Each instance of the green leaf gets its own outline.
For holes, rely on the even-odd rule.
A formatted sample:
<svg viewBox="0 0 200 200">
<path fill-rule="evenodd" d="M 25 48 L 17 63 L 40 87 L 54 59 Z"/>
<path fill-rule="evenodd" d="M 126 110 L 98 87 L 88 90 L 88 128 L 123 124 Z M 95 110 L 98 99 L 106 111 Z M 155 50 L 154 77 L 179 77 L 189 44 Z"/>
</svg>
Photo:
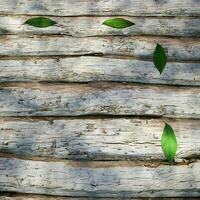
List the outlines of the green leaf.
<svg viewBox="0 0 200 200">
<path fill-rule="evenodd" d="M 121 29 L 129 27 L 133 25 L 134 25 L 134 23 L 128 20 L 121 18 L 112 18 L 114 19 L 109 19 L 104 21 L 103 24 L 109 26 L 113 28 Z"/>
<path fill-rule="evenodd" d="M 27 24 L 35 27 L 44 28 L 50 26 L 52 26 L 58 23 L 48 18 L 44 17 L 37 17 L 35 18 L 28 19 L 27 22 L 26 20 L 24 24 Z"/>
<path fill-rule="evenodd" d="M 160 73 L 161 74 L 165 67 L 167 62 L 167 56 L 163 47 L 159 44 L 157 44 L 157 45 L 154 52 L 153 57 L 153 61 L 156 68 L 157 68 Z"/>
<path fill-rule="evenodd" d="M 162 139 L 162 149 L 167 160 L 171 163 L 173 162 L 174 158 L 174 157 L 176 154 L 177 146 L 177 142 L 176 137 L 174 131 L 170 125 L 169 124 L 165 124 L 165 126 L 163 130 Z"/>
</svg>

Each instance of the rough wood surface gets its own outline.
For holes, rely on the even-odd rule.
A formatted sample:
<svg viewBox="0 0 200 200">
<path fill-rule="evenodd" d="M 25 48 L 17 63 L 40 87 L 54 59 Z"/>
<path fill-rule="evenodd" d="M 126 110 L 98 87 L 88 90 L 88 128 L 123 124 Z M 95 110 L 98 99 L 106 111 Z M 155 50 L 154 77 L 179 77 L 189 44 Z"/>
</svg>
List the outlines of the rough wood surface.
<svg viewBox="0 0 200 200">
<path fill-rule="evenodd" d="M 150 1 L 142 0 L 94 0 L 96 1 L 88 0 L 60 0 L 52 1 L 46 0 L 40 1 L 32 0 L 26 1 L 28 0 L 0 0 L 0 13 L 7 14 L 18 14 L 49 15 L 66 16 L 95 15 L 121 15 L 144 16 L 200 16 L 200 11 L 199 7 L 200 5 L 199 0 L 148 0 Z"/>
<path fill-rule="evenodd" d="M 142 37 L 138 36 L 122 37 L 94 37 L 78 38 L 66 36 L 64 37 L 53 36 L 49 37 L 43 36 L 38 37 L 34 36 L 30 37 L 18 36 L 2 36 L 0 39 L 0 56 L 29 56 L 33 55 L 37 56 L 60 55 L 75 55 L 98 54 L 106 54 L 115 55 L 132 56 L 149 59 L 151 59 L 156 46 L 156 43 L 160 43 L 166 50 L 169 59 L 182 61 L 187 60 L 199 60 L 200 56 L 200 38 L 192 39 L 194 38 L 180 38 L 178 39 L 162 37 Z"/>
<path fill-rule="evenodd" d="M 98 36 L 113 35 L 111 36 L 120 35 L 139 35 L 174 36 L 197 37 L 200 35 L 200 18 L 165 18 L 143 17 L 122 17 L 135 23 L 135 25 L 131 27 L 121 30 L 108 27 L 101 24 L 110 17 L 52 17 L 50 18 L 57 22 L 56 26 L 52 26 L 45 28 L 38 28 L 23 24 L 28 19 L 32 17 L 28 16 L 0 16 L 0 34 L 58 34 L 81 37 L 90 36 Z"/>
<path fill-rule="evenodd" d="M 109 119 L 62 119 L 34 120 L 2 119 L 0 122 L 0 152 L 7 152 L 19 155 L 28 156 L 44 156 L 57 158 L 80 159 L 110 160 L 129 159 L 165 159 L 160 144 L 162 132 L 164 125 L 164 121 L 157 119 L 146 120 L 144 119 L 121 119 Z M 178 142 L 178 148 L 176 156 L 177 159 L 182 158 L 200 157 L 200 125 L 199 120 L 167 120 L 167 122 L 171 124 L 175 131 Z"/>
<path fill-rule="evenodd" d="M 70 197 L 49 196 L 45 195 L 34 195 L 24 194 L 26 195 L 20 194 L 13 194 L 4 193 L 0 194 L 0 200 L 97 200 L 97 198 L 86 198 Z M 158 200 L 158 198 L 98 198 L 100 200 Z M 162 200 L 199 200 L 199 198 L 191 197 L 190 199 L 189 197 L 187 198 L 175 197 L 177 198 L 164 197 L 166 198 L 162 198 Z"/>
<path fill-rule="evenodd" d="M 90 84 L 26 84 L 8 84 L 0 87 L 0 116 L 67 116 L 90 115 L 102 114 L 109 115 L 149 115 L 182 118 L 200 118 L 200 87 L 185 87 L 163 86 L 142 85 L 126 84 L 103 83 Z"/>
<path fill-rule="evenodd" d="M 0 152 L 0 192 L 15 192 L 24 194 L 0 194 L 0 200 L 79 200 L 96 199 L 100 197 L 105 200 L 110 197 L 114 200 L 128 198 L 153 197 L 200 197 L 200 160 L 188 164 L 181 162 L 186 158 L 200 158 L 200 100 L 200 87 L 157 86 L 153 85 L 108 83 L 76 84 L 55 82 L 72 82 L 83 83 L 99 81 L 130 82 L 195 86 L 200 86 L 200 66 L 199 62 L 200 54 L 200 0 L 80 0 L 45 0 L 41 1 L 31 0 L 0 0 L 0 117 Z M 165 159 L 162 152 L 160 143 L 164 120 L 156 118 L 161 116 L 180 119 L 166 119 L 175 130 L 178 142 L 178 151 L 175 159 L 180 162 L 171 166 L 156 159 Z M 152 58 L 156 43 L 160 43 L 166 50 L 169 61 L 162 75 L 153 67 Z M 115 29 L 102 25 L 103 20 L 114 16 L 121 16 L 132 21 L 137 25 L 121 30 Z M 23 24 L 28 18 L 41 15 L 48 16 L 59 23 L 54 26 L 41 29 Z M 97 115 L 110 115 L 119 117 L 101 117 Z M 62 160 L 60 159 L 82 159 L 82 161 Z M 45 82 L 53 83 L 24 83 L 27 82 Z M 124 161 L 128 159 L 144 161 Z M 54 196 L 42 196 L 33 194 L 50 195 Z M 72 196 L 70 197 L 52 197 L 55 196 Z M 88 117 L 95 114 L 99 117 Z M 35 116 L 30 119 L 24 116 Z M 19 118 L 9 118 L 10 115 Z M 88 115 L 83 117 L 71 117 Z M 156 117 L 151 119 L 145 117 Z"/>
<path fill-rule="evenodd" d="M 24 59 L 8 59 L 0 60 L 0 82 L 29 82 L 48 81 L 52 82 L 56 81 L 75 82 L 111 81 L 126 82 L 153 83 L 160 84 L 187 85 L 196 85 L 200 86 L 200 63 L 185 63 L 169 62 L 161 75 L 155 67 L 152 61 L 144 61 L 132 59 L 96 57 L 97 56 L 81 56 L 83 57 L 59 58 L 46 58 L 38 59 L 40 58 Z"/>
<path fill-rule="evenodd" d="M 98 197 L 177 197 L 198 197 L 200 193 L 200 173 L 198 173 L 200 169 L 200 162 L 197 162 L 186 165 L 162 165 L 155 167 L 133 165 L 130 163 L 121 163 L 115 162 L 108 164 L 104 162 L 95 163 L 87 162 L 51 162 L 24 160 L 9 158 L 0 158 L 0 190 L 13 192 L 28 193 L 46 194 L 67 196 Z"/>
</svg>

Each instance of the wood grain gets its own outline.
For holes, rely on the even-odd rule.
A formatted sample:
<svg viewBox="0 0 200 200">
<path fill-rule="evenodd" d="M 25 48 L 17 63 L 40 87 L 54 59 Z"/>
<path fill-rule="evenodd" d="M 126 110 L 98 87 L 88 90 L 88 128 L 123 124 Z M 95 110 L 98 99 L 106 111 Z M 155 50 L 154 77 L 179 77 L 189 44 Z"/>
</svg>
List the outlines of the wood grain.
<svg viewBox="0 0 200 200">
<path fill-rule="evenodd" d="M 142 119 L 128 118 L 113 119 L 107 118 L 109 119 L 50 119 L 46 120 L 34 119 L 21 119 L 1 119 L 0 124 L 0 152 L 5 152 L 15 154 L 22 156 L 37 156 L 72 159 L 103 160 L 147 159 L 165 159 L 161 147 L 161 136 L 164 125 L 164 121 L 157 119 Z M 176 156 L 176 159 L 198 157 L 200 157 L 200 125 L 199 120 L 165 120 L 172 126 L 175 131 L 178 143 L 178 148 Z"/>
<path fill-rule="evenodd" d="M 200 16 L 200 12 L 199 7 L 200 5 L 199 0 L 155 0 L 157 1 L 152 0 L 148 1 L 142 0 L 105 0 L 98 0 L 94 1 L 90 0 L 82 0 L 81 2 L 78 0 L 57 0 L 56 2 L 47 0 L 40 1 L 32 0 L 27 1 L 25 0 L 0 0 L 0 13 L 5 14 L 18 14 L 41 15 L 51 15 L 64 16 L 97 15 L 120 15 L 143 16 Z"/>
<path fill-rule="evenodd" d="M 200 109 L 199 111 L 200 103 L 199 99 L 200 97 L 200 87 L 180 87 L 141 85 L 105 83 L 87 84 L 26 84 L 17 84 L 4 85 L 4 87 L 0 87 L 0 116 L 69 116 L 92 115 L 135 115 L 160 116 L 180 118 L 200 118 Z"/>
<path fill-rule="evenodd" d="M 110 17 L 52 17 L 50 18 L 58 23 L 54 26 L 52 26 L 45 28 L 40 28 L 29 26 L 23 23 L 31 17 L 29 16 L 0 16 L 0 34 L 35 34 L 57 34 L 73 36 L 79 37 L 94 36 L 102 36 L 113 35 L 111 36 L 120 35 L 124 36 L 133 35 L 170 36 L 198 37 L 200 34 L 200 28 L 199 26 L 200 22 L 200 18 L 164 18 L 160 17 L 156 18 L 152 17 L 122 17 L 135 23 L 135 25 L 125 29 L 116 29 L 108 27 L 101 24 Z"/>
<path fill-rule="evenodd" d="M 87 83 L 85 82 L 104 81 L 129 82 L 164 84 L 200 86 L 200 63 L 187 63 L 169 62 L 161 76 L 154 66 L 153 62 L 149 61 L 144 61 L 132 59 L 115 58 L 111 58 L 91 56 L 81 56 L 83 57 L 59 58 L 45 58 L 17 59 L 19 58 L 11 59 L 6 59 L 0 60 L 0 82 L 38 82 L 44 81 L 53 82 L 57 81 L 72 82 Z"/>
<path fill-rule="evenodd" d="M 0 190 L 2 191 L 26 193 L 31 193 L 68 196 L 97 197 L 179 197 L 198 197 L 200 193 L 200 173 L 198 173 L 200 166 L 200 162 L 198 162 L 186 165 L 162 165 L 155 167 L 140 166 L 129 164 L 118 165 L 118 162 L 113 163 L 109 166 L 105 167 L 105 163 L 85 163 L 84 165 L 79 162 L 70 163 L 66 162 L 49 162 L 39 161 L 23 160 L 11 158 L 0 158 Z"/>
<path fill-rule="evenodd" d="M 124 56 L 132 56 L 152 60 L 152 56 L 156 46 L 156 43 L 160 43 L 165 49 L 169 59 L 174 60 L 178 60 L 182 62 L 186 60 L 199 60 L 200 56 L 200 38 L 192 39 L 194 38 L 180 38 L 178 39 L 162 37 L 144 37 L 140 36 L 124 37 L 96 37 L 78 38 L 66 36 L 65 37 L 53 36 L 49 37 L 43 36 L 38 37 L 34 36 L 30 37 L 21 36 L 4 36 L 0 38 L 0 56 L 43 56 L 58 55 L 62 56 L 65 55 L 79 55 L 98 54 Z"/>
</svg>

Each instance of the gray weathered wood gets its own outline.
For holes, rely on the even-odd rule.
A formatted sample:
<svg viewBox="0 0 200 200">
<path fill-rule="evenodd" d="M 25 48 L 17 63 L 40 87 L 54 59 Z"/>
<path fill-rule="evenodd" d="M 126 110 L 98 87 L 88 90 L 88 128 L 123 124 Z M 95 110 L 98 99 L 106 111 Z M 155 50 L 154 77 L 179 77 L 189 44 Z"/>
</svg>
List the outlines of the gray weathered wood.
<svg viewBox="0 0 200 200">
<path fill-rule="evenodd" d="M 161 142 L 162 130 L 164 126 L 164 122 L 159 119 L 153 119 L 149 120 L 141 119 L 124 119 L 60 119 L 38 120 L 34 120 L 2 119 L 0 122 L 0 152 L 7 152 L 19 155 L 28 156 L 44 156 L 57 158 L 80 159 L 110 160 L 129 159 L 165 159 L 161 147 Z M 183 158 L 200 157 L 200 125 L 199 120 L 166 120 L 174 128 L 178 142 L 177 159 Z"/>
<path fill-rule="evenodd" d="M 39 28 L 23 24 L 28 19 L 32 17 L 28 16 L 0 16 L 0 34 L 60 34 L 76 36 L 81 37 L 90 36 L 121 35 L 151 35 L 162 36 L 160 35 L 169 36 L 175 36 L 198 37 L 200 34 L 200 18 L 163 18 L 141 17 L 122 17 L 135 23 L 135 25 L 125 29 L 116 29 L 112 28 L 102 25 L 103 21 L 110 17 L 50 17 L 58 24 L 45 28 Z"/>
<path fill-rule="evenodd" d="M 199 7 L 200 5 L 199 0 L 148 0 L 150 1 L 142 0 L 98 0 L 94 1 L 90 0 L 59 0 L 53 1 L 45 0 L 41 1 L 33 0 L 0 0 L 0 13 L 7 14 L 19 14 L 50 15 L 65 16 L 96 15 L 121 15 L 144 16 L 200 16 L 200 11 Z"/>
<path fill-rule="evenodd" d="M 178 197 L 198 197 L 200 193 L 200 166 L 200 162 L 198 162 L 186 165 L 179 165 L 175 166 L 163 165 L 152 167 L 131 164 L 130 162 L 126 163 L 112 162 L 107 163 L 103 162 L 85 162 L 51 162 L 24 160 L 0 157 L 0 190 L 24 193 L 30 193 L 73 196 L 98 197 Z"/>
<path fill-rule="evenodd" d="M 99 114 L 112 115 L 149 115 L 182 118 L 200 118 L 200 87 L 150 86 L 152 85 L 116 84 L 101 83 L 91 84 L 29 84 L 13 84 L 5 85 L 0 87 L 0 116 L 66 116 L 91 115 Z"/>
<path fill-rule="evenodd" d="M 154 66 L 153 62 L 149 61 L 134 60 L 128 59 L 96 57 L 83 56 L 80 57 L 47 59 L 18 59 L 0 60 L 0 82 L 16 82 L 20 81 L 24 82 L 29 81 L 29 82 L 48 81 L 52 82 L 56 81 L 75 82 L 107 81 L 133 82 L 146 83 L 151 83 L 181 85 L 196 85 L 200 86 L 200 63 L 185 63 L 169 62 L 161 75 Z"/>
<path fill-rule="evenodd" d="M 51 196 L 43 195 L 39 195 L 21 194 L 12 194 L 2 193 L 4 194 L 0 194 L 0 200 L 97 200 L 96 198 L 89 198 L 67 197 Z M 99 200 L 156 200 L 159 198 L 101 198 Z M 164 197 L 166 198 L 162 198 L 162 200 L 184 200 L 187 198 L 180 197 L 171 198 L 169 197 Z M 199 200 L 199 198 L 191 197 L 186 199 L 189 200 Z"/>
<path fill-rule="evenodd" d="M 108 54 L 115 55 L 132 56 L 151 59 L 157 43 L 161 43 L 166 50 L 169 59 L 182 61 L 187 60 L 199 60 L 200 56 L 200 38 L 192 39 L 194 38 L 181 38 L 177 39 L 161 37 L 141 37 L 137 36 L 123 37 L 98 37 L 78 38 L 66 36 L 64 37 L 53 36 L 49 37 L 44 36 L 38 37 L 34 36 L 30 37 L 18 36 L 4 36 L 0 38 L 0 55 L 5 56 L 27 56 L 34 55 L 38 56 L 57 55 L 74 55 L 97 54 Z"/>
</svg>

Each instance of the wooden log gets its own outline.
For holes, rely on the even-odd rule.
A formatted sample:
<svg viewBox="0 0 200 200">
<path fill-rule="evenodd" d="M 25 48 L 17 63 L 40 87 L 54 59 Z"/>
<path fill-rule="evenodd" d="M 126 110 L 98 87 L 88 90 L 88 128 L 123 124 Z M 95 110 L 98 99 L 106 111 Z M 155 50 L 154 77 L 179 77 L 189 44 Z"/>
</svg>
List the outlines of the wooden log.
<svg viewBox="0 0 200 200">
<path fill-rule="evenodd" d="M 13 1 L 5 0 L 0 0 L 0 14 L 18 14 L 41 15 L 50 15 L 65 16 L 69 16 L 92 15 L 90 16 L 99 15 L 119 15 L 142 16 L 200 16 L 199 5 L 199 0 L 158 0 L 154 1 L 136 0 L 127 1 L 121 0 L 96 0 L 95 2 L 91 0 L 82 0 L 81 2 L 78 0 L 58 0 L 54 2 L 47 0 L 40 1 L 32 0 L 27 1 L 25 0 L 11 0 Z"/>
<path fill-rule="evenodd" d="M 200 191 L 200 173 L 198 173 L 200 169 L 200 162 L 197 162 L 186 165 L 175 165 L 145 166 L 127 162 L 78 162 L 50 162 L 17 159 L 11 158 L 6 158 L 0 157 L 0 190 L 6 192 L 13 192 L 54 195 L 88 197 L 168 197 L 199 197 Z"/>
<path fill-rule="evenodd" d="M 18 59 L 18 58 L 6 60 L 0 60 L 0 82 L 38 82 L 44 81 L 53 82 L 57 81 L 87 83 L 85 82 L 104 81 L 128 82 L 151 83 L 181 85 L 200 86 L 200 63 L 185 63 L 169 62 L 161 75 L 154 66 L 153 62 L 149 61 L 144 61 L 132 59 L 98 57 L 90 56 L 81 56 L 83 57 L 59 58 L 52 59 L 50 58 L 46 58 Z"/>
<path fill-rule="evenodd" d="M 55 196 L 39 195 L 21 194 L 13 194 L 4 193 L 0 194 L 0 200 L 96 200 L 96 198 L 87 198 L 69 197 L 63 197 Z M 157 200 L 158 198 L 101 198 L 98 200 Z M 165 198 L 160 198 L 162 200 L 186 200 L 186 198 L 180 197 L 174 197 L 176 198 L 170 197 L 163 197 Z M 199 198 L 192 197 L 188 197 L 187 200 L 199 200 Z"/>
<path fill-rule="evenodd" d="M 23 84 L 13 84 L 1 85 L 0 90 L 0 116 L 69 116 L 92 115 L 141 115 L 154 116 L 161 117 L 161 116 L 177 118 L 200 118 L 200 100 L 199 102 L 200 94 L 200 87 L 189 87 L 155 86 L 148 85 L 120 84 L 109 83 L 79 84 Z"/>
<path fill-rule="evenodd" d="M 147 159 L 165 159 L 161 147 L 161 139 L 164 122 L 159 119 L 137 119 L 133 118 L 125 119 L 109 119 L 50 119 L 46 120 L 36 119 L 32 120 L 24 119 L 1 119 L 0 124 L 0 152 L 7 152 L 23 156 L 38 156 L 73 159 L 115 160 L 138 159 L 142 160 Z M 178 160 L 185 158 L 200 157 L 200 136 L 199 132 L 200 128 L 200 124 L 198 120 L 166 120 L 174 128 L 178 143 L 178 148 L 176 158 Z"/>
<path fill-rule="evenodd" d="M 57 34 L 73 36 L 80 37 L 93 36 L 120 35 L 124 36 L 133 35 L 170 36 L 196 37 L 200 36 L 200 30 L 199 26 L 200 22 L 200 18 L 169 18 L 139 17 L 122 17 L 135 23 L 135 25 L 125 29 L 116 29 L 108 27 L 101 24 L 110 17 L 50 17 L 58 23 L 56 25 L 41 29 L 23 24 L 28 19 L 32 17 L 28 16 L 0 16 L 0 34 L 48 34 Z"/>
<path fill-rule="evenodd" d="M 57 55 L 61 56 L 66 55 L 79 55 L 102 54 L 107 55 L 128 56 L 132 56 L 152 60 L 152 56 L 156 46 L 156 43 L 160 43 L 165 49 L 167 53 L 169 59 L 174 60 L 178 60 L 182 62 L 185 60 L 199 60 L 200 56 L 200 38 L 192 39 L 194 38 L 180 38 L 178 39 L 162 37 L 141 37 L 137 36 L 127 37 L 96 37 L 78 38 L 66 36 L 64 37 L 53 36 L 49 37 L 44 36 L 38 37 L 34 36 L 30 37 L 10 36 L 4 36 L 0 38 L 0 56 L 44 56 Z"/>
</svg>

